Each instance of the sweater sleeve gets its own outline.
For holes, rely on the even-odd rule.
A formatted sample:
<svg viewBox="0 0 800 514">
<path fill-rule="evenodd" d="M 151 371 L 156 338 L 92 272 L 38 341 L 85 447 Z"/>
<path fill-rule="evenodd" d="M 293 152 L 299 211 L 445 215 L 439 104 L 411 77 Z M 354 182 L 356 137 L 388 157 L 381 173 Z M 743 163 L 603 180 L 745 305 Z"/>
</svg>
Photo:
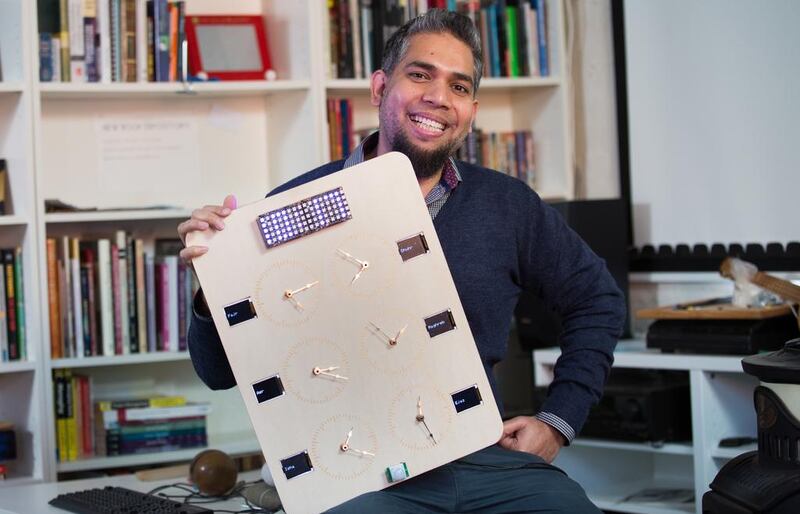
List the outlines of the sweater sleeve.
<svg viewBox="0 0 800 514">
<path fill-rule="evenodd" d="M 211 317 L 203 313 L 199 304 L 201 291 L 198 291 L 193 301 L 192 317 L 190 321 L 187 340 L 190 356 L 196 373 L 207 386 L 213 390 L 228 389 L 236 385 L 232 371 L 216 328 Z"/>
<path fill-rule="evenodd" d="M 599 401 L 613 360 L 613 351 L 621 333 L 626 313 L 624 297 L 601 259 L 587 245 L 564 221 L 560 215 L 531 191 L 528 202 L 530 216 L 525 217 L 520 233 L 520 265 L 523 287 L 537 295 L 558 314 L 563 324 L 559 342 L 561 354 L 554 367 L 554 377 L 541 411 L 555 416 L 566 422 L 577 434 L 583 426 L 590 408 Z"/>
</svg>

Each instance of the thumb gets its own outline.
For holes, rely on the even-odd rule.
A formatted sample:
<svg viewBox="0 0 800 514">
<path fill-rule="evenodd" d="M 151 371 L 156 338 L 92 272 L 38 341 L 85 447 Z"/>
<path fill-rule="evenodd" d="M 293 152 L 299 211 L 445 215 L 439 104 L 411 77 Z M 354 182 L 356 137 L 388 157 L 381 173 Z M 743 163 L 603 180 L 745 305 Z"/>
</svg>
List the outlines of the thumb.
<svg viewBox="0 0 800 514">
<path fill-rule="evenodd" d="M 234 211 L 237 207 L 237 201 L 236 197 L 232 194 L 227 196 L 226 196 L 223 202 L 223 207 L 226 207 Z"/>
<path fill-rule="evenodd" d="M 508 435 L 512 434 L 521 429 L 525 427 L 525 418 L 520 416 L 505 421 L 503 427 L 503 432 Z"/>
</svg>

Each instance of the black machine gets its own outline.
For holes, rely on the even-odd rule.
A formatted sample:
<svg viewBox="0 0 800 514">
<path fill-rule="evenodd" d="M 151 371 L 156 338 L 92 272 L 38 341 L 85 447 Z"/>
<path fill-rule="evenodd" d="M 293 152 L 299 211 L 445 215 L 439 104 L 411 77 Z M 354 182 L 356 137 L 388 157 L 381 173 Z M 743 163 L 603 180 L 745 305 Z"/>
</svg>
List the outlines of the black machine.
<svg viewBox="0 0 800 514">
<path fill-rule="evenodd" d="M 647 348 L 656 348 L 668 353 L 676 352 L 691 353 L 745 355 L 780 349 L 784 342 L 799 336 L 797 320 L 792 314 L 782 316 L 762 319 L 661 319 L 654 322 L 649 326 L 647 334 Z"/>
<path fill-rule="evenodd" d="M 211 510 L 195 505 L 183 503 L 120 487 L 96 488 L 72 493 L 62 494 L 51 500 L 48 504 L 61 509 L 81 514 L 125 514 L 141 513 L 164 514 L 191 514 L 212 513 Z"/>
<path fill-rule="evenodd" d="M 800 339 L 795 339 L 786 343 L 783 349 L 766 354 L 749 356 L 743 359 L 742 365 L 745 372 L 757 377 L 762 383 L 753 392 L 758 425 L 758 450 L 742 454 L 728 462 L 720 471 L 711 484 L 710 489 L 703 497 L 703 514 L 795 514 L 800 512 Z"/>
</svg>

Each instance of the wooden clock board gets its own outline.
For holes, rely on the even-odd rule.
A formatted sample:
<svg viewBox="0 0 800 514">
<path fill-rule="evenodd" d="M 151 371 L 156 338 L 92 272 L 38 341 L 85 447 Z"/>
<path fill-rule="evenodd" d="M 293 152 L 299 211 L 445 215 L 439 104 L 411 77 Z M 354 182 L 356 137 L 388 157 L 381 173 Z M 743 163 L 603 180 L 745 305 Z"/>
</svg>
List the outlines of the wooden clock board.
<svg viewBox="0 0 800 514">
<path fill-rule="evenodd" d="M 366 492 L 375 491 L 420 474 L 497 442 L 502 434 L 502 421 L 444 256 L 409 160 L 402 154 L 391 153 L 235 210 L 225 219 L 226 230 L 190 234 L 188 244 L 208 246 L 209 251 L 193 263 L 248 412 L 285 509 L 289 512 L 320 512 Z"/>
</svg>

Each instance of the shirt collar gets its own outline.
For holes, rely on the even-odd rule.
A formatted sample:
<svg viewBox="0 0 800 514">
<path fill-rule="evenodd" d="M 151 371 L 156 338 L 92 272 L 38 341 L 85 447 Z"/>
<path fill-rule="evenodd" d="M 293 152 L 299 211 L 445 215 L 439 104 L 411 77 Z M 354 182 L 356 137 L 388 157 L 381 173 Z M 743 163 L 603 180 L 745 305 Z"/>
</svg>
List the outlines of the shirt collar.
<svg viewBox="0 0 800 514">
<path fill-rule="evenodd" d="M 377 146 L 379 131 L 376 131 L 365 138 L 346 159 L 344 165 L 345 168 L 350 167 L 365 162 L 365 156 L 373 152 Z M 462 180 L 462 179 L 455 160 L 450 156 L 445 163 L 441 179 L 439 183 L 448 191 L 455 189 Z"/>
</svg>

